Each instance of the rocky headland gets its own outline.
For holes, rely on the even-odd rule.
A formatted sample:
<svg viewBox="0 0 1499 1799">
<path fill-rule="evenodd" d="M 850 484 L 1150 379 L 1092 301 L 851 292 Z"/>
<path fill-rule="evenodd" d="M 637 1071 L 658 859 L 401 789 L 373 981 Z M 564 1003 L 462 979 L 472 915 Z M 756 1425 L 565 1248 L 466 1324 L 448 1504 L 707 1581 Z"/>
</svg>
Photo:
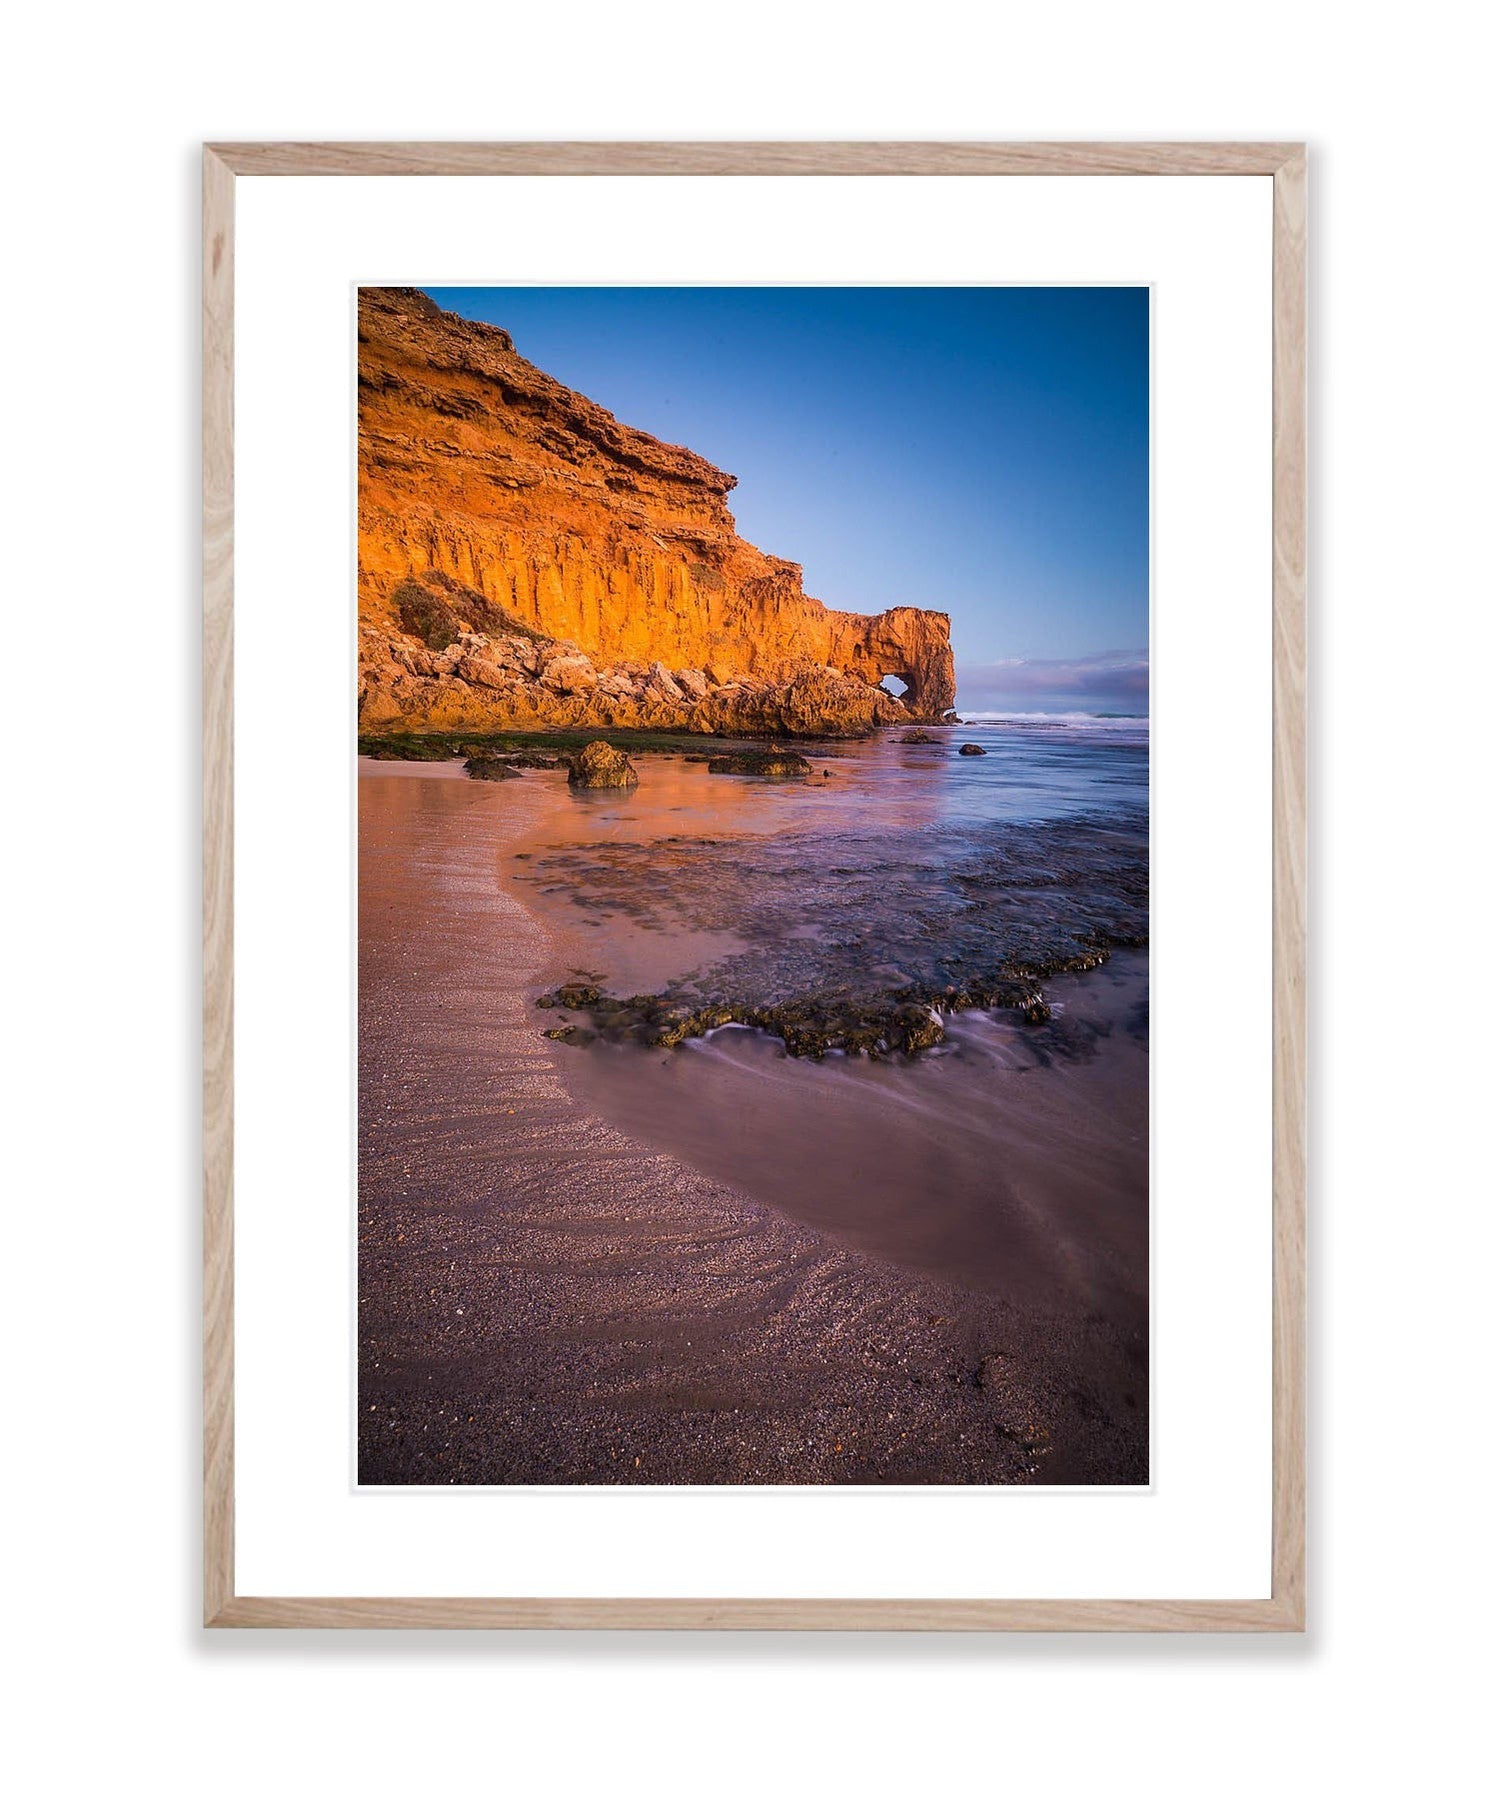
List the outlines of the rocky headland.
<svg viewBox="0 0 1499 1799">
<path fill-rule="evenodd" d="M 520 357 L 507 332 L 444 312 L 418 290 L 362 289 L 359 312 L 359 717 L 362 733 L 614 728 L 757 737 L 854 737 L 886 725 L 949 722 L 956 690 L 946 614 L 905 606 L 869 616 L 834 610 L 803 592 L 801 568 L 743 541 L 725 501 L 736 480 L 693 452 L 635 430 Z M 879 684 L 890 676 L 906 685 L 898 700 Z"/>
</svg>

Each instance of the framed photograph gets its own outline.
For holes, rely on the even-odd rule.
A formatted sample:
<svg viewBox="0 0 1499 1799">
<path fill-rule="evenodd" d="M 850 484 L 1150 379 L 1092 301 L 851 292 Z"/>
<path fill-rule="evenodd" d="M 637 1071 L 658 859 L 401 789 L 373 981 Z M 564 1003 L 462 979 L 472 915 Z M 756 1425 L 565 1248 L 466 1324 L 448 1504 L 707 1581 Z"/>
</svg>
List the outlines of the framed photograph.
<svg viewBox="0 0 1499 1799">
<path fill-rule="evenodd" d="M 219 144 L 204 151 L 205 1621 L 212 1626 L 1294 1631 L 1304 1628 L 1305 156 L 1300 144 L 886 144 Z"/>
</svg>

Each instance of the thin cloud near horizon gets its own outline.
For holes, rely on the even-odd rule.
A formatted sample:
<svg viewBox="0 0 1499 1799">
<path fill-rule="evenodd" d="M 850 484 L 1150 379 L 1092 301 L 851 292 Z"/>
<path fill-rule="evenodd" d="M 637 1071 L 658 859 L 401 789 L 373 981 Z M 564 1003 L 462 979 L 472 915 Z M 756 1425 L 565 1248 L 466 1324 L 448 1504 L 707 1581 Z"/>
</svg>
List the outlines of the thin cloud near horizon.
<svg viewBox="0 0 1499 1799">
<path fill-rule="evenodd" d="M 1006 708 L 1147 711 L 1149 698 L 1149 661 L 1147 651 L 1098 654 L 1070 659 L 1007 658 L 984 664 L 960 664 L 956 670 L 960 706 L 971 708 Z"/>
</svg>

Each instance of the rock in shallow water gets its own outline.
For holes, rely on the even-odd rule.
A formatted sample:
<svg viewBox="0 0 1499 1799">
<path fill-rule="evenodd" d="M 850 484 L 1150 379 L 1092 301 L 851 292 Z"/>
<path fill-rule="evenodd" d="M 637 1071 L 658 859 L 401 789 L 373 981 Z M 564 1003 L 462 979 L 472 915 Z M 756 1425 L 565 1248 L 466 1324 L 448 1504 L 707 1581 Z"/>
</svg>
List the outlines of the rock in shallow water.
<svg viewBox="0 0 1499 1799">
<path fill-rule="evenodd" d="M 959 754 L 965 756 L 983 756 L 987 754 L 987 750 L 983 746 L 972 743 L 966 743 L 960 746 Z"/>
<path fill-rule="evenodd" d="M 517 770 L 498 758 L 490 756 L 473 756 L 465 762 L 465 769 L 470 778 L 488 781 L 502 781 L 520 778 Z"/>
<path fill-rule="evenodd" d="M 787 750 L 768 749 L 736 752 L 708 758 L 709 774 L 723 774 L 783 778 L 805 777 L 811 773 L 811 764 L 798 753 Z"/>
<path fill-rule="evenodd" d="M 624 753 L 603 740 L 595 740 L 584 747 L 572 760 L 568 777 L 571 786 L 588 788 L 626 788 L 638 784 L 638 772 Z"/>
<path fill-rule="evenodd" d="M 555 756 L 550 756 L 534 751 L 505 752 L 503 758 L 509 766 L 515 769 L 552 770 L 561 766 L 561 759 Z"/>
</svg>

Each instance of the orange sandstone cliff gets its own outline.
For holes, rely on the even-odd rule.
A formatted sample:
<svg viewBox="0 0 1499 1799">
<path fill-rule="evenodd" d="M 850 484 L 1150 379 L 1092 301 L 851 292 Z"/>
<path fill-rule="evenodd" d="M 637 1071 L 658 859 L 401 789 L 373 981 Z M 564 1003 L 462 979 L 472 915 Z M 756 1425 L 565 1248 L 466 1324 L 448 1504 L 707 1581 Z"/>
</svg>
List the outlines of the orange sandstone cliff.
<svg viewBox="0 0 1499 1799">
<path fill-rule="evenodd" d="M 765 553 L 739 538 L 725 500 L 735 480 L 694 453 L 634 430 L 525 361 L 506 332 L 445 313 L 417 290 L 363 289 L 359 309 L 359 538 L 360 726 L 364 731 L 596 725 L 754 734 L 853 735 L 890 723 L 939 720 L 955 701 L 947 616 L 907 606 L 868 616 L 832 610 L 803 592 L 800 566 Z M 878 686 L 889 675 L 907 684 L 901 701 Z"/>
</svg>

